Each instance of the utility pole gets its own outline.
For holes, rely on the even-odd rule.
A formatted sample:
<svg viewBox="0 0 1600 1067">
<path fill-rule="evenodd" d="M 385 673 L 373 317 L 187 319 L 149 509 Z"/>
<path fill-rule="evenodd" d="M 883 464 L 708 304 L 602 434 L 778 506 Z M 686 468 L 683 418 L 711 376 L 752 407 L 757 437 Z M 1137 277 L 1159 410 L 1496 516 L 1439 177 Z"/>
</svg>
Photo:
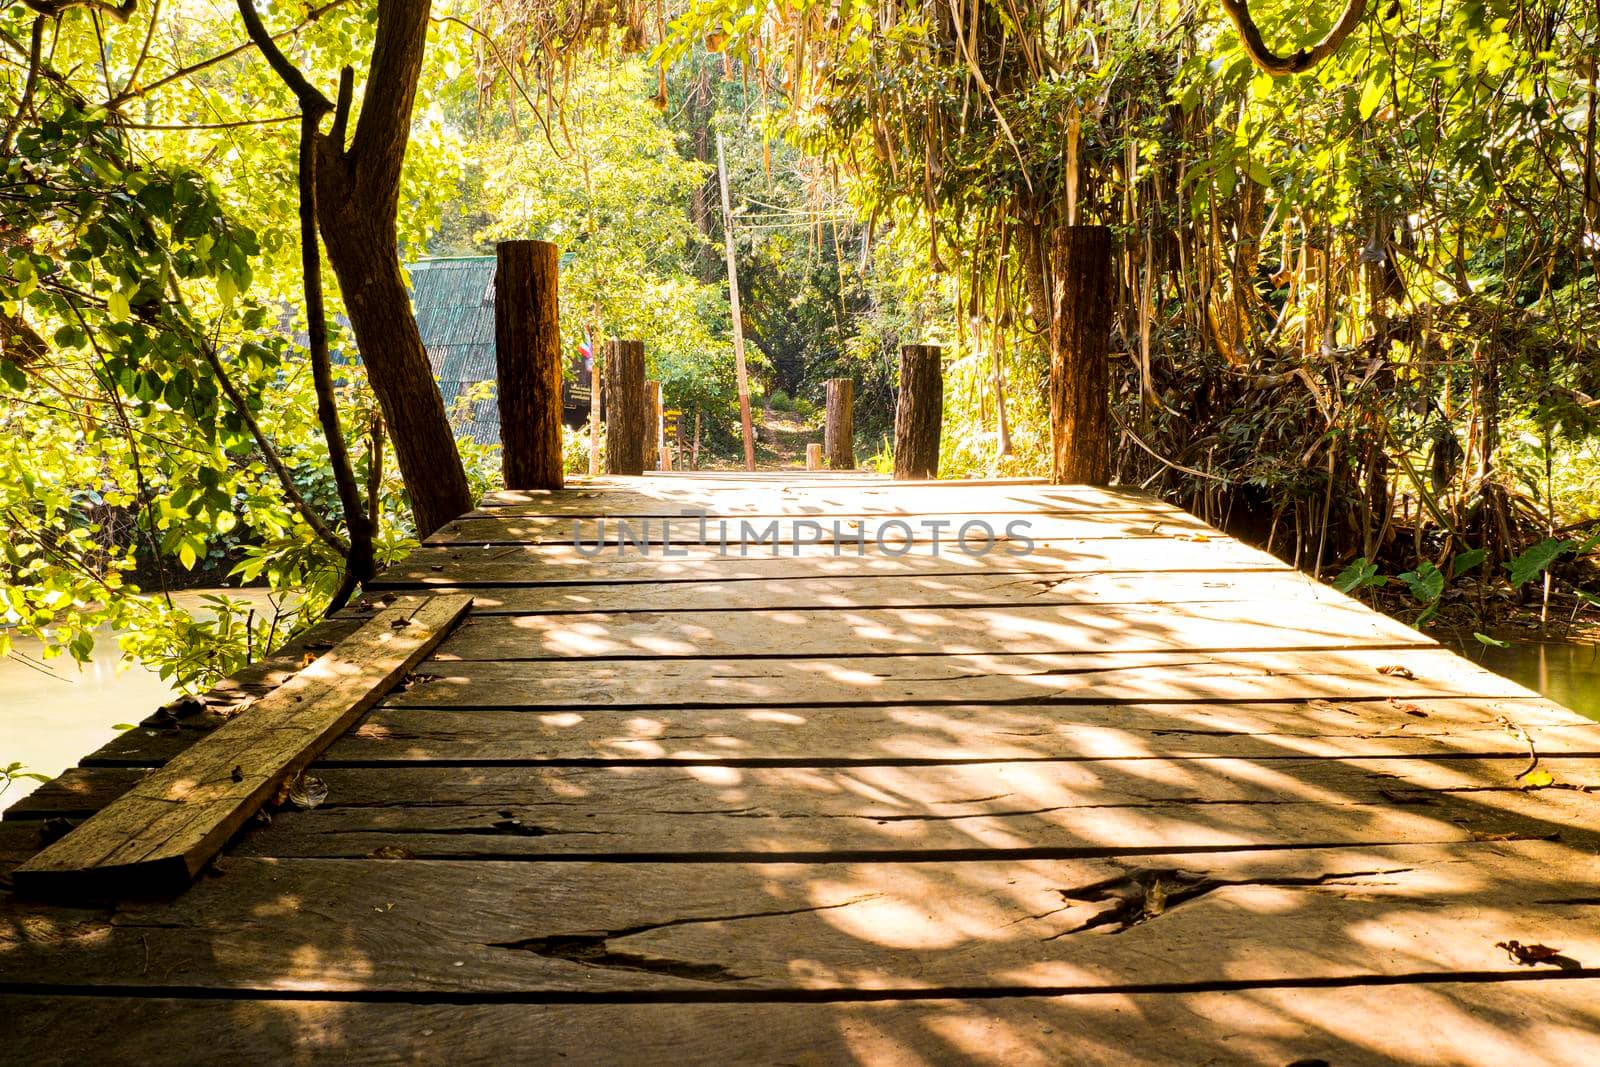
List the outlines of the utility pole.
<svg viewBox="0 0 1600 1067">
<path fill-rule="evenodd" d="M 602 382 L 600 361 L 602 346 L 602 324 L 598 300 L 593 309 L 593 331 L 589 336 L 590 354 L 589 477 L 598 477 L 601 469 L 601 454 L 600 449 Z"/>
<path fill-rule="evenodd" d="M 746 467 L 747 471 L 755 471 L 754 441 L 746 366 L 739 291 L 736 268 L 736 257 L 727 173 L 724 162 L 723 139 L 720 131 L 717 136 L 718 173 L 724 222 L 725 244 L 735 347 L 737 386 L 741 415 Z"/>
</svg>

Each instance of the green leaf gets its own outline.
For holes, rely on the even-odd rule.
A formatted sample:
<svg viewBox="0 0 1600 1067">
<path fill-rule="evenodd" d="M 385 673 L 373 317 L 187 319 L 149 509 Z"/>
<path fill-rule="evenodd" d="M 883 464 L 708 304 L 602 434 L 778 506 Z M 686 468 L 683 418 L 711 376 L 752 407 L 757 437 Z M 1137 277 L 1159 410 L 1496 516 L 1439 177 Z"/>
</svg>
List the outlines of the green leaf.
<svg viewBox="0 0 1600 1067">
<path fill-rule="evenodd" d="M 1509 580 L 1513 588 L 1519 587 L 1543 573 L 1555 560 L 1577 545 L 1573 541 L 1563 539 L 1547 538 L 1523 552 L 1508 564 Z"/>
<path fill-rule="evenodd" d="M 1387 84 L 1387 72 L 1381 68 L 1372 74 L 1362 91 L 1358 106 L 1359 117 L 1363 121 L 1369 119 L 1376 111 L 1383 101 Z"/>
<path fill-rule="evenodd" d="M 1488 647 L 1505 648 L 1511 647 L 1510 642 L 1497 639 L 1485 634 L 1475 631 L 1472 636 L 1481 644 Z"/>
<path fill-rule="evenodd" d="M 1442 593 L 1445 582 L 1444 576 L 1432 562 L 1425 562 L 1418 565 L 1416 570 L 1403 573 L 1399 575 L 1400 580 L 1406 583 L 1412 594 L 1419 600 L 1425 603 L 1432 603 L 1438 600 Z"/>
<path fill-rule="evenodd" d="M 1481 565 L 1486 555 L 1486 551 L 1481 548 L 1475 548 L 1457 554 L 1452 561 L 1451 568 L 1451 577 L 1455 578 Z"/>
<path fill-rule="evenodd" d="M 127 295 L 119 291 L 113 291 L 107 295 L 107 309 L 112 319 L 117 322 L 125 322 L 129 318 L 130 312 L 129 300 Z"/>
<path fill-rule="evenodd" d="M 13 390 L 19 392 L 24 391 L 27 385 L 27 380 L 26 376 L 19 366 L 9 359 L 0 358 L 0 381 Z"/>
<path fill-rule="evenodd" d="M 1341 592 L 1350 593 L 1363 588 L 1384 585 L 1386 580 L 1377 574 L 1377 565 L 1367 561 L 1365 557 L 1358 557 L 1336 577 L 1333 583 L 1334 587 Z"/>
</svg>

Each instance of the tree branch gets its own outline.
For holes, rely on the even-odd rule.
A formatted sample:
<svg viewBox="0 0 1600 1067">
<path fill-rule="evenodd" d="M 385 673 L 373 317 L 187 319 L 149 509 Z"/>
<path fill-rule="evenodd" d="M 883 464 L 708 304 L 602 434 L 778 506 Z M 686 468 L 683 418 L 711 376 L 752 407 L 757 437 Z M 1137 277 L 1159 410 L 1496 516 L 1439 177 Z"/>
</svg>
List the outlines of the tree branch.
<svg viewBox="0 0 1600 1067">
<path fill-rule="evenodd" d="M 349 535 L 345 578 L 328 611 L 336 611 L 346 602 L 355 583 L 364 583 L 375 573 L 374 536 L 357 483 L 337 409 L 327 337 L 326 318 L 321 275 L 321 255 L 317 229 L 316 168 L 319 118 L 308 109 L 302 118 L 299 154 L 300 235 L 310 357 L 317 401 L 317 415 L 328 447 L 330 463 Z M 240 0 L 242 7 L 250 0 Z"/>
<path fill-rule="evenodd" d="M 305 114 L 319 119 L 335 107 L 322 93 L 311 84 L 278 47 L 274 36 L 267 31 L 256 10 L 252 0 L 238 0 L 238 6 L 249 37 L 275 72 L 297 97 Z"/>
<path fill-rule="evenodd" d="M 209 68 L 241 54 L 255 46 L 254 41 L 248 41 L 194 64 L 177 69 L 142 87 L 134 88 L 130 84 L 107 105 L 114 108 L 126 100 L 146 95 L 175 81 Z M 329 11 L 342 5 L 348 0 L 329 0 L 331 1 L 308 11 L 304 19 L 295 26 L 271 35 L 273 41 L 294 35 Z"/>
<path fill-rule="evenodd" d="M 1286 56 L 1279 56 L 1268 48 L 1249 11 L 1248 0 L 1220 0 L 1222 7 L 1235 26 L 1250 58 L 1259 69 L 1273 75 L 1286 75 L 1304 73 L 1334 53 L 1365 16 L 1366 0 L 1350 0 L 1343 15 L 1323 39 L 1310 47 Z"/>
<path fill-rule="evenodd" d="M 67 11 L 76 8 L 82 8 L 103 14 L 119 23 L 125 23 L 137 8 L 137 0 L 124 0 L 119 4 L 112 3 L 107 0 L 23 0 L 24 5 L 45 17 L 59 17 Z"/>
<path fill-rule="evenodd" d="M 400 175 L 409 139 L 414 99 L 421 68 L 429 23 L 430 0 L 379 0 L 376 38 L 360 112 L 350 150 L 356 168 L 364 173 L 367 189 L 388 196 L 398 196 Z"/>
<path fill-rule="evenodd" d="M 46 17 L 42 14 L 34 19 L 31 30 L 29 64 L 22 94 L 17 111 L 7 122 L 3 135 L 0 139 L 0 157 L 8 157 L 11 153 L 13 138 L 27 114 L 31 111 L 33 100 L 42 63 L 42 35 Z"/>
</svg>

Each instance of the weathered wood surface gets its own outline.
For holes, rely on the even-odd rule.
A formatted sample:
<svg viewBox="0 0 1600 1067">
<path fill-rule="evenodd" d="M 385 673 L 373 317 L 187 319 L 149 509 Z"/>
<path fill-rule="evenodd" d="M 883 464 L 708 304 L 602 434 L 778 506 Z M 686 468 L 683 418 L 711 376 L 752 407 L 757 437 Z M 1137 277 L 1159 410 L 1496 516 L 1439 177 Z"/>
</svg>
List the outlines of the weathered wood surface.
<svg viewBox="0 0 1600 1067">
<path fill-rule="evenodd" d="M 825 576 L 764 580 L 646 582 L 516 586 L 469 582 L 454 586 L 426 582 L 430 590 L 470 589 L 474 597 L 473 616 L 504 615 L 662 612 L 691 613 L 713 607 L 719 610 L 804 610 L 910 608 L 944 609 L 1066 606 L 1148 606 L 1146 572 L 1082 572 L 1060 571 L 1025 574 L 984 572 L 941 575 L 908 575 L 892 582 L 862 582 L 857 578 Z M 1254 605 L 1259 616 L 1269 616 L 1292 604 L 1348 604 L 1341 594 L 1294 572 L 1179 572 L 1167 572 L 1162 585 L 1167 604 L 1229 603 Z M 373 594 L 340 613 L 340 618 L 360 619 L 365 605 L 381 601 L 381 594 Z"/>
<path fill-rule="evenodd" d="M 510 541 L 427 545 L 383 576 L 361 602 L 178 717 L 154 715 L 9 811 L 0 826 L 0 878 L 64 828 L 114 803 L 343 636 L 422 589 L 474 596 L 473 617 L 311 765 L 329 795 L 314 811 L 280 808 L 251 828 L 182 896 L 86 909 L 0 898 L 0 1003 L 16 1057 L 156 1059 L 209 1034 L 198 1060 L 919 1063 L 1478 1062 L 1588 1062 L 1600 1019 L 1600 724 L 1584 720 L 1139 493 L 1031 483 L 891 485 L 863 474 L 785 473 L 596 479 L 568 492 L 495 493 L 463 525 Z M 658 545 L 589 557 L 552 538 L 595 516 L 669 516 L 686 507 L 747 519 L 1029 517 L 1053 530 L 1029 555 L 840 554 L 823 544 L 726 559 L 712 546 L 665 558 Z M 1549 958 L 1523 963 L 1499 945 L 1515 941 Z"/>
<path fill-rule="evenodd" d="M 36 895 L 119 892 L 128 888 L 171 890 L 186 884 L 284 783 L 308 765 L 320 751 L 381 698 L 386 688 L 429 653 L 470 607 L 470 597 L 447 595 L 388 609 L 231 721 L 210 733 L 70 833 L 12 872 L 15 890 Z"/>
<path fill-rule="evenodd" d="M 504 491 L 488 496 L 472 515 L 579 516 L 611 515 L 615 516 L 678 515 L 685 508 L 703 509 L 711 515 L 805 515 L 810 513 L 927 515 L 1032 510 L 1041 512 L 1101 514 L 1134 511 L 1182 515 L 1181 510 L 1148 494 L 1121 488 L 1046 485 L 1034 482 L 1004 483 L 971 483 L 949 482 L 895 483 L 895 489 L 885 489 L 882 484 L 737 486 L 712 480 L 688 482 L 658 473 L 636 486 L 617 486 L 614 479 L 574 480 L 572 489 L 564 492 Z"/>
<path fill-rule="evenodd" d="M 1559 842 L 1501 841 L 1142 855 L 1120 858 L 825 862 L 549 863 L 503 860 L 223 858 L 217 872 L 175 899 L 64 913 L 12 898 L 0 910 L 0 940 L 10 985 L 20 973 L 109 993 L 127 989 L 308 990 L 418 994 L 621 997 L 641 993 L 710 999 L 747 992 L 1006 990 L 1050 992 L 1172 990 L 1234 982 L 1269 985 L 1366 981 L 1375 978 L 1519 977 L 1528 971 L 1496 943 L 1511 941 L 1555 947 L 1575 974 L 1600 975 L 1600 927 L 1592 921 L 1600 858 Z"/>
<path fill-rule="evenodd" d="M 843 544 L 850 553 L 868 549 L 892 554 L 901 543 L 941 543 L 946 553 L 958 552 L 963 531 L 974 557 L 1041 542 L 1089 538 L 1156 541 L 1211 536 L 1212 530 L 1193 516 L 1152 510 L 1100 514 L 1056 515 L 1029 510 L 929 517 L 943 526 L 928 526 L 928 519 L 888 516 L 859 519 L 848 513 L 831 515 L 819 513 L 787 516 L 741 516 L 724 520 L 692 516 L 588 519 L 534 516 L 501 516 L 497 510 L 482 517 L 465 516 L 447 524 L 425 540 L 429 544 L 654 544 L 732 546 L 736 553 L 742 541 L 752 553 L 762 552 L 764 544 Z"/>
<path fill-rule="evenodd" d="M 875 553 L 858 555 L 853 546 L 837 550 L 831 545 L 782 546 L 781 552 L 766 546 L 754 546 L 748 555 L 719 555 L 716 546 L 674 546 L 674 555 L 610 547 L 599 553 L 580 552 L 569 543 L 423 546 L 371 583 L 372 588 L 410 588 L 422 584 L 545 585 L 576 582 L 675 581 L 833 577 L 892 577 L 978 573 L 994 576 L 1135 570 L 1145 563 L 1145 572 L 1270 570 L 1292 574 L 1281 562 L 1240 542 L 1212 537 L 1204 542 L 1182 539 L 1135 541 L 1108 538 L 1044 542 L 1027 555 L 1014 555 L 1000 549 L 983 556 L 946 552 L 937 557 L 921 551 L 898 556 Z"/>
<path fill-rule="evenodd" d="M 1164 849 L 1187 851 L 1244 847 L 1544 838 L 1566 830 L 1591 802 L 1582 790 L 1600 787 L 1600 759 L 1548 757 L 1540 764 L 1566 788 L 1529 791 L 1515 777 L 1527 762 L 1520 754 L 1497 760 L 1149 760 L 1101 760 L 1093 762 L 998 762 L 949 766 L 722 768 L 704 766 L 573 768 L 350 768 L 324 771 L 330 797 L 319 809 L 279 814 L 273 832 L 242 841 L 238 854 L 358 858 L 395 844 L 418 856 L 668 856 L 736 858 L 755 854 L 899 856 L 935 852 L 996 856 L 999 852 L 1114 855 Z M 1600 832 L 1583 835 L 1589 848 L 1600 845 Z"/>
<path fill-rule="evenodd" d="M 1590 803 L 1584 791 L 1600 787 L 1600 763 L 1591 757 L 1547 756 L 1540 764 L 1562 787 L 1528 791 L 1516 777 L 1527 763 L 1524 750 L 1493 759 L 1155 758 L 820 767 L 713 767 L 705 763 L 598 767 L 323 767 L 317 772 L 330 794 L 318 810 L 276 814 L 273 833 L 243 841 L 240 854 L 359 858 L 391 844 L 421 856 L 570 856 L 795 854 L 896 854 L 993 850 L 1113 854 L 1164 849 L 1482 840 L 1502 837 L 1543 838 L 1561 832 Z M 82 790 L 52 789 L 28 798 L 35 817 L 83 818 L 138 781 L 139 770 L 89 771 Z"/>
<path fill-rule="evenodd" d="M 636 662 L 599 660 L 534 662 L 430 662 L 424 677 L 386 701 L 390 706 L 528 708 L 648 708 L 664 706 L 724 707 L 745 704 L 788 706 L 893 704 L 1180 701 L 1258 701 L 1276 699 L 1404 699 L 1456 696 L 1486 698 L 1533 695 L 1523 687 L 1437 648 L 1373 651 L 1041 654 L 1028 656 L 934 655 L 876 659 L 842 656 L 777 660 L 662 659 L 644 669 Z M 1396 667 L 1411 675 L 1383 672 Z"/>
<path fill-rule="evenodd" d="M 1502 1067 L 1512 1062 L 1589 1063 L 1600 1061 L 1600 1009 L 1590 981 L 1534 972 L 1517 984 L 1444 981 L 1334 987 L 1248 987 L 1216 991 L 806 1003 L 677 1003 L 659 1004 L 399 1003 L 328 999 L 248 999 L 184 1000 L 168 997 L 0 995 L 0 1006 L 15 1044 L 55 1050 L 63 1061 L 99 1060 L 113 1045 L 128 1063 L 162 1062 L 172 1057 L 171 1034 L 178 1029 L 205 1034 L 204 1046 L 184 1048 L 185 1062 L 205 1064 L 422 1061 L 459 1062 L 465 1057 L 486 1062 L 572 1063 L 603 1067 L 690 1062 L 685 1050 L 696 1049 L 703 1063 L 848 1064 L 870 1067 L 963 1063 L 983 1067 L 1128 1067 L 1190 1067 L 1202 1063 L 1333 1063 L 1341 1067 L 1392 1067 L 1396 1064 Z"/>
<path fill-rule="evenodd" d="M 427 763 L 460 765 L 621 763 L 721 763 L 731 765 L 880 765 L 1018 760 L 1085 760 L 1119 758 L 1257 758 L 1485 755 L 1521 756 L 1528 749 L 1518 730 L 1532 735 L 1541 754 L 1600 754 L 1600 723 L 1574 723 L 1566 710 L 1541 699 L 1463 700 L 1424 699 L 1339 703 L 986 706 L 807 708 L 653 709 L 641 714 L 608 711 L 560 712 L 377 708 L 323 754 L 321 766 Z M 157 767 L 193 742 L 187 731 L 141 727 L 125 732 L 84 760 L 82 765 L 5 811 L 5 819 L 45 817 L 61 806 L 81 812 L 101 769 Z"/>
<path fill-rule="evenodd" d="M 725 658 L 981 654 L 1012 655 L 1039 653 L 1384 648 L 1434 648 L 1434 643 L 1411 628 L 1352 603 L 1297 603 L 1291 621 L 1275 622 L 1258 617 L 1271 612 L 1256 604 L 1196 602 L 1182 605 L 1009 605 L 1002 607 L 773 610 L 596 613 L 483 617 L 460 629 L 437 651 L 438 660 L 516 661 L 529 659 L 710 657 Z"/>
</svg>

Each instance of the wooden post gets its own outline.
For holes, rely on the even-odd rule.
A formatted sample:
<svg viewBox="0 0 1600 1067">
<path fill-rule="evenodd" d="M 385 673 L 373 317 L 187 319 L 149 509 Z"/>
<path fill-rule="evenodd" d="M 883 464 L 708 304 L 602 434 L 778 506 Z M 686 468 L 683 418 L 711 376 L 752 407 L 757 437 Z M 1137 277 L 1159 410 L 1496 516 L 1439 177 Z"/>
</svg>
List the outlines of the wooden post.
<svg viewBox="0 0 1600 1067">
<path fill-rule="evenodd" d="M 823 458 L 823 446 L 819 443 L 811 442 L 806 445 L 806 470 L 812 471 L 824 469 Z"/>
<path fill-rule="evenodd" d="M 826 409 L 824 445 L 828 466 L 837 470 L 850 470 L 855 468 L 853 449 L 853 412 L 854 384 L 851 378 L 834 378 L 826 380 Z"/>
<path fill-rule="evenodd" d="M 941 350 L 938 346 L 907 345 L 902 347 L 898 398 L 896 410 L 894 448 L 894 479 L 899 480 L 936 478 L 938 469 L 943 393 Z"/>
<path fill-rule="evenodd" d="M 605 365 L 606 469 L 609 474 L 638 475 L 644 471 L 647 410 L 643 343 L 635 340 L 613 340 L 607 342 Z"/>
<path fill-rule="evenodd" d="M 644 470 L 661 470 L 660 444 L 661 440 L 661 389 L 659 381 L 651 380 L 646 382 L 645 391 L 645 419 Z"/>
<path fill-rule="evenodd" d="M 592 349 L 590 374 L 591 382 L 591 392 L 589 422 L 590 431 L 589 452 L 589 473 L 592 478 L 599 475 L 601 469 L 600 446 L 600 435 L 602 400 L 602 385 L 599 352 L 597 347 Z M 597 346 L 599 342 L 591 341 L 591 345 Z"/>
<path fill-rule="evenodd" d="M 699 470 L 700 466 L 699 462 L 701 439 L 701 411 L 697 408 L 695 412 L 695 427 L 692 456 L 692 469 Z"/>
<path fill-rule="evenodd" d="M 1109 228 L 1101 226 L 1068 226 L 1057 229 L 1051 251 L 1054 285 L 1050 335 L 1050 365 L 1049 392 L 1052 435 L 1052 482 L 1106 485 L 1110 476 L 1110 378 L 1107 352 L 1113 311 L 1112 235 Z"/>
<path fill-rule="evenodd" d="M 559 489 L 563 486 L 560 339 L 558 320 L 558 248 L 550 242 L 520 240 L 500 243 L 496 246 L 495 311 L 497 382 L 504 486 L 509 489 Z"/>
</svg>

